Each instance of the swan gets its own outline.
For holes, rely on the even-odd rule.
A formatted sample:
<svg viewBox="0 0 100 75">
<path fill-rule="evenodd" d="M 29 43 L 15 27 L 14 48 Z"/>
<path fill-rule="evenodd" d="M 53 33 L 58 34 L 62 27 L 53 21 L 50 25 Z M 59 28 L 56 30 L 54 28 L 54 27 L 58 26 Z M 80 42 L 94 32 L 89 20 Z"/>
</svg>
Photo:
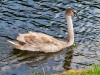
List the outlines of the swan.
<svg viewBox="0 0 100 75">
<path fill-rule="evenodd" d="M 13 42 L 8 40 L 8 42 L 9 42 L 16 48 L 21 50 L 34 51 L 39 51 L 47 53 L 50 52 L 56 52 L 62 50 L 62 49 L 70 46 L 73 45 L 74 41 L 74 33 L 72 20 L 71 16 L 75 16 L 78 17 L 77 13 L 76 13 L 75 9 L 71 8 L 67 8 L 65 12 L 67 22 L 68 28 L 68 38 L 65 42 L 63 41 L 58 40 L 54 38 L 51 36 L 41 33 L 29 31 L 28 33 L 23 34 L 19 34 L 19 36 L 17 38 L 18 42 Z"/>
</svg>

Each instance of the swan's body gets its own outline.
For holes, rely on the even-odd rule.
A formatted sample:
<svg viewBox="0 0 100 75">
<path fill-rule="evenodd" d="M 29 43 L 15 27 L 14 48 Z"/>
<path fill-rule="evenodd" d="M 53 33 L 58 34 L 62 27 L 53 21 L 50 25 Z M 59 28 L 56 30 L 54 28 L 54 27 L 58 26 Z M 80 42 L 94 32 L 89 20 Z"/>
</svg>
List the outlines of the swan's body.
<svg viewBox="0 0 100 75">
<path fill-rule="evenodd" d="M 31 32 L 24 34 L 20 34 L 17 38 L 17 40 L 20 42 L 16 42 L 8 41 L 13 44 L 15 48 L 23 50 L 34 51 L 38 51 L 47 52 L 45 53 L 50 52 L 56 52 L 62 50 L 62 49 L 70 46 L 73 45 L 74 41 L 74 36 L 73 25 L 72 21 L 71 16 L 74 15 L 74 9 L 70 8 L 69 7 L 66 11 L 66 18 L 68 26 L 68 40 L 66 42 L 62 41 L 56 39 L 51 36 L 41 33 L 33 32 L 29 31 Z"/>
</svg>

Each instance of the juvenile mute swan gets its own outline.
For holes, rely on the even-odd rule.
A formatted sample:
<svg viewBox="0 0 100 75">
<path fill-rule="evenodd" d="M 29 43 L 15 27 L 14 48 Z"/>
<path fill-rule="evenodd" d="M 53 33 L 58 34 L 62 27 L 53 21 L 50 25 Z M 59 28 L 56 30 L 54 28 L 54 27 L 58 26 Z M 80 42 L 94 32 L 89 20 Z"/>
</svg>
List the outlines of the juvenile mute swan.
<svg viewBox="0 0 100 75">
<path fill-rule="evenodd" d="M 65 14 L 66 14 L 66 18 L 68 27 L 68 37 L 67 41 L 63 42 L 65 41 L 61 41 L 56 39 L 51 36 L 41 33 L 33 32 L 29 31 L 28 33 L 24 34 L 19 34 L 19 36 L 17 38 L 18 42 L 15 42 L 9 41 L 14 47 L 21 50 L 34 51 L 40 51 L 48 53 L 49 52 L 56 52 L 62 50 L 62 49 L 70 46 L 73 45 L 74 41 L 74 36 L 73 25 L 72 21 L 71 16 L 73 16 L 73 15 L 78 17 L 78 16 L 74 9 L 72 8 L 67 8 Z"/>
</svg>

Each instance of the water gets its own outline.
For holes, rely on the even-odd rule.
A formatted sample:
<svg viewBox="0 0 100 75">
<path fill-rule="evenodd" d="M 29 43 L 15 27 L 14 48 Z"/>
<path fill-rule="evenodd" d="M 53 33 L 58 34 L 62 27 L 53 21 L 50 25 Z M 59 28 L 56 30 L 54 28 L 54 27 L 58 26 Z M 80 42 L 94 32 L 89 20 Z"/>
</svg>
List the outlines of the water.
<svg viewBox="0 0 100 75">
<path fill-rule="evenodd" d="M 98 0 L 87 1 L 75 0 L 70 1 L 62 0 L 52 0 L 54 1 L 48 0 L 40 0 L 42 1 L 36 0 L 17 0 L 13 1 L 7 0 L 1 0 L 0 3 L 0 75 L 27 75 L 32 72 L 39 72 L 43 73 L 43 69 L 46 73 L 60 73 L 66 70 L 73 69 L 83 69 L 88 67 L 92 65 L 96 62 L 96 63 L 100 63 L 100 18 L 100 1 Z M 11 44 L 7 42 L 7 40 L 11 40 L 15 41 L 17 36 L 18 36 L 18 33 L 25 33 L 29 31 L 41 32 L 52 36 L 58 39 L 65 40 L 67 37 L 67 27 L 65 17 L 65 9 L 67 8 L 70 7 L 75 8 L 79 15 L 80 19 L 78 19 L 75 17 L 73 17 L 74 28 L 75 36 L 75 45 L 74 45 L 59 52 L 55 53 L 49 53 L 31 52 L 18 50 L 14 49 L 14 48 Z"/>
</svg>

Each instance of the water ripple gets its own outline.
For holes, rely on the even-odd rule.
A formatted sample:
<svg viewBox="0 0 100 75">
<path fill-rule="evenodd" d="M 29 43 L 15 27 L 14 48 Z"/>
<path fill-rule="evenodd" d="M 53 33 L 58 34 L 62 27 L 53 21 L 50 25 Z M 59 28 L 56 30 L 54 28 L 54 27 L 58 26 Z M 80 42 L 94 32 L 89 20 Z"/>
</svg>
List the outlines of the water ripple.
<svg viewBox="0 0 100 75">
<path fill-rule="evenodd" d="M 50 1 L 52 0 L 45 1 L 47 0 L 40 0 L 42 1 L 36 0 L 23 0 L 25 1 L 19 0 L 13 1 L 5 0 L 1 0 L 0 3 L 0 50 L 0 74 L 3 75 L 7 74 L 8 75 L 14 74 L 18 75 L 25 74 L 29 74 L 31 70 L 33 72 L 37 71 L 42 72 L 43 72 L 42 69 L 43 67 L 47 74 L 48 73 L 54 73 L 58 72 L 59 73 L 65 71 L 63 70 L 76 69 L 82 69 L 92 65 L 93 64 L 94 64 L 96 60 L 99 64 L 100 62 L 100 58 L 99 60 L 100 54 L 100 47 L 99 49 L 100 43 L 100 17 L 100 1 L 98 0 L 94 1 L 94 0 L 92 2 L 88 1 L 73 0 L 71 1 L 61 0 L 55 1 L 57 0 Z M 75 45 L 74 45 L 71 47 L 65 49 L 60 52 L 47 54 L 45 53 L 38 52 L 34 52 L 22 51 L 14 49 L 12 45 L 7 42 L 7 40 L 14 40 L 15 42 L 17 35 L 18 37 L 18 33 L 25 33 L 29 31 L 33 31 L 40 32 L 50 35 L 58 39 L 65 40 L 66 40 L 67 36 L 67 27 L 65 17 L 65 9 L 67 8 L 70 7 L 75 8 L 80 18 L 80 19 L 73 17 L 74 28 L 75 34 Z"/>
</svg>

